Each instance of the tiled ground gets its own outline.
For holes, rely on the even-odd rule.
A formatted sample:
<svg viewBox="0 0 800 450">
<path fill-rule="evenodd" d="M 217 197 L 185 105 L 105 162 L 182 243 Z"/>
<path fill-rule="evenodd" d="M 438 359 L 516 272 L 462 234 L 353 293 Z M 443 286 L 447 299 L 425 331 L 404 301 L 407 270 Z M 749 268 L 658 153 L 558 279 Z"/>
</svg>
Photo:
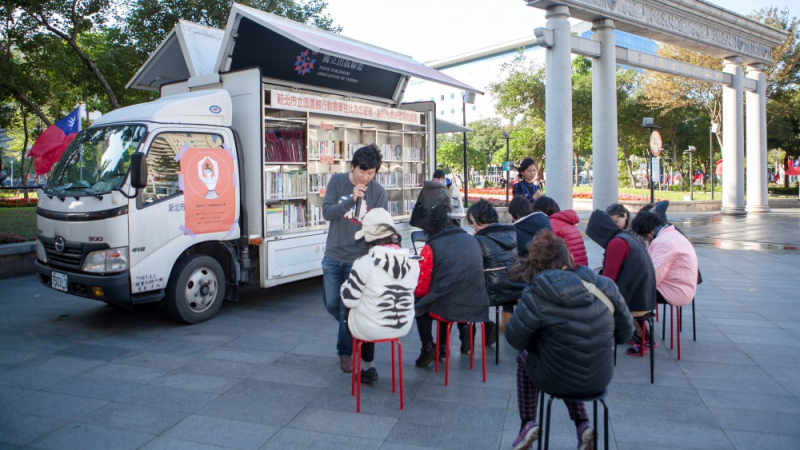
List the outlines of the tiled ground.
<svg viewBox="0 0 800 450">
<path fill-rule="evenodd" d="M 38 284 L 32 276 L 0 281 L 0 448 L 107 449 L 205 449 L 220 448 L 331 449 L 509 448 L 519 426 L 514 388 L 514 353 L 501 337 L 499 366 L 490 347 L 487 383 L 481 383 L 479 370 L 469 371 L 468 359 L 458 354 L 456 338 L 449 387 L 443 386 L 443 374 L 413 366 L 420 347 L 414 329 L 404 341 L 405 410 L 400 411 L 398 395 L 391 395 L 389 344 L 377 346 L 379 383 L 363 387 L 362 414 L 356 414 L 348 375 L 341 373 L 335 351 L 335 323 L 325 312 L 320 299 L 321 280 L 315 279 L 269 290 L 249 289 L 239 303 L 225 304 L 215 320 L 192 326 L 177 325 L 155 306 L 132 312 L 81 299 L 63 296 Z M 649 361 L 620 354 L 608 401 L 611 409 L 611 447 L 621 449 L 676 448 L 800 449 L 800 250 L 800 210 L 778 210 L 771 214 L 740 217 L 699 214 L 670 217 L 695 241 L 705 282 L 700 286 L 696 304 L 697 342 L 691 340 L 691 310 L 687 307 L 680 362 L 669 348 L 669 335 L 656 351 L 655 385 L 649 383 Z M 562 403 L 554 402 L 551 448 L 575 448 L 575 434 Z M 600 266 L 602 252 L 589 242 L 590 264 Z"/>
</svg>

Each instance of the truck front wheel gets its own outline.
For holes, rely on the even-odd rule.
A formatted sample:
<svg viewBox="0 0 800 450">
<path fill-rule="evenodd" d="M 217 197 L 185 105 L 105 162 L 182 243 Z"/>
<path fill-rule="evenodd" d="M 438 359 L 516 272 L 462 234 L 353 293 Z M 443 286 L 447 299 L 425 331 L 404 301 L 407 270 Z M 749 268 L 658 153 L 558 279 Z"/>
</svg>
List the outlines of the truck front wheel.
<svg viewBox="0 0 800 450">
<path fill-rule="evenodd" d="M 194 254 L 181 259 L 174 269 L 167 290 L 166 305 L 171 315 L 177 320 L 193 324 L 205 321 L 213 317 L 219 309 L 223 301 L 226 283 L 223 271 L 219 263 L 212 257 L 200 254 Z"/>
</svg>

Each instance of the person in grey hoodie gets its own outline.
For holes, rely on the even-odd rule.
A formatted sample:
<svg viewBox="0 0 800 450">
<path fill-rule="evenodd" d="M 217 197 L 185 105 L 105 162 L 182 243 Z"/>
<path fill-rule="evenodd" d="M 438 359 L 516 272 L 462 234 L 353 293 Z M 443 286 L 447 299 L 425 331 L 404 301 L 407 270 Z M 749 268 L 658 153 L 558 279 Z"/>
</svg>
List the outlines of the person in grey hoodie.
<svg viewBox="0 0 800 450">
<path fill-rule="evenodd" d="M 322 260 L 323 282 L 323 299 L 326 309 L 339 323 L 337 350 L 342 371 L 350 373 L 352 369 L 352 338 L 346 322 L 346 309 L 340 299 L 340 288 L 350 274 L 353 262 L 368 252 L 368 244 L 362 239 L 356 240 L 356 232 L 361 229 L 361 223 L 368 210 L 376 208 L 389 209 L 386 190 L 374 179 L 382 163 L 382 154 L 374 144 L 357 149 L 354 153 L 350 173 L 337 173 L 332 176 L 325 191 L 323 205 L 323 217 L 329 224 L 325 252 Z"/>
<path fill-rule="evenodd" d="M 450 197 L 449 192 L 445 183 L 445 174 L 443 170 L 437 168 L 434 172 L 431 180 L 424 181 L 423 186 L 418 196 L 417 201 L 421 206 L 423 211 L 422 215 L 418 217 L 416 222 L 410 221 L 409 224 L 415 227 L 422 228 L 424 221 L 425 213 L 438 203 L 449 202 Z"/>
</svg>

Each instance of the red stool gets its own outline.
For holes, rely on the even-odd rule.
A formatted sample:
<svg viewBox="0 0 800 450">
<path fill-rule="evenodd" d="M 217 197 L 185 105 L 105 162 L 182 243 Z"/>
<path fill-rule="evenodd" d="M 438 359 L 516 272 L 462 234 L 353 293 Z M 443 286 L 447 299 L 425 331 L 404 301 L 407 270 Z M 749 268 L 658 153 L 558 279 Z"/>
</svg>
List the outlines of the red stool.
<svg viewBox="0 0 800 450">
<path fill-rule="evenodd" d="M 399 380 L 400 392 L 400 410 L 404 409 L 403 371 L 402 364 L 402 345 L 399 338 L 387 339 L 371 341 L 365 341 L 359 340 L 354 337 L 353 342 L 354 353 L 352 358 L 353 364 L 353 368 L 351 376 L 351 396 L 354 395 L 357 397 L 357 413 L 360 413 L 361 383 L 361 356 L 363 343 L 378 343 L 391 342 L 392 362 L 392 393 L 396 392 L 395 385 L 395 342 L 397 343 L 398 349 Z"/>
<path fill-rule="evenodd" d="M 445 372 L 445 386 L 449 385 L 449 368 L 450 346 L 450 340 L 451 328 L 453 323 L 467 323 L 469 329 L 470 351 L 470 369 L 474 369 L 474 353 L 473 322 L 465 322 L 449 321 L 433 313 L 428 313 L 431 317 L 437 321 L 437 341 L 441 335 L 440 330 L 442 323 L 446 323 Z M 483 382 L 486 383 L 486 369 L 485 346 L 485 324 L 481 321 L 481 342 L 482 358 Z M 439 368 L 439 354 L 440 342 L 436 343 L 436 356 L 435 369 L 438 374 Z"/>
<path fill-rule="evenodd" d="M 681 360 L 681 346 L 680 335 L 682 331 L 682 307 L 670 305 L 670 349 L 674 349 L 673 334 L 677 334 L 677 359 Z M 662 326 L 662 342 L 665 338 L 666 312 L 667 303 L 663 303 L 663 308 L 662 313 L 663 317 Z M 677 322 L 677 333 L 673 333 L 673 324 Z M 673 310 L 676 310 L 677 321 L 673 319 Z"/>
</svg>

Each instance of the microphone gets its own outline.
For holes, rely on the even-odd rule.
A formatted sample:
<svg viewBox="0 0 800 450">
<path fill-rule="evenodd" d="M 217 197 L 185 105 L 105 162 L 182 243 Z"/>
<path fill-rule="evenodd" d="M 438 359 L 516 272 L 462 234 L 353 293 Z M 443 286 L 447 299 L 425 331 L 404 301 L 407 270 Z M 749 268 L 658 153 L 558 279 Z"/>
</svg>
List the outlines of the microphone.
<svg viewBox="0 0 800 450">
<path fill-rule="evenodd" d="M 358 220 L 360 216 L 360 211 L 363 197 L 359 197 L 356 201 L 355 212 L 355 219 Z"/>
</svg>

